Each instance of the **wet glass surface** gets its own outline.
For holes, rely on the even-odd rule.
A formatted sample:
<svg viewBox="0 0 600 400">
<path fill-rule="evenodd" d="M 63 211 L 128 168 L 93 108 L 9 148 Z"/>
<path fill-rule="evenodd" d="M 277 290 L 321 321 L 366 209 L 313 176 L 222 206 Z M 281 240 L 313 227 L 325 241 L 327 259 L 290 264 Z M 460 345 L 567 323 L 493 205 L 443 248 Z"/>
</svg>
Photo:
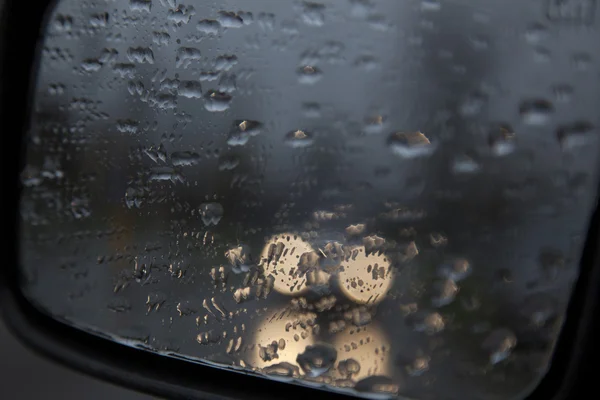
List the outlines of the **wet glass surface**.
<svg viewBox="0 0 600 400">
<path fill-rule="evenodd" d="M 391 1 L 349 0 L 314 2 L 265 0 L 179 3 L 175 0 L 85 1 L 63 0 L 51 14 L 43 46 L 22 183 L 21 216 L 23 291 L 33 304 L 61 321 L 131 346 L 298 383 L 365 396 L 408 396 L 421 399 L 505 399 L 528 394 L 547 370 L 575 280 L 588 221 L 595 205 L 598 176 L 598 39 L 593 2 L 515 1 Z"/>
</svg>

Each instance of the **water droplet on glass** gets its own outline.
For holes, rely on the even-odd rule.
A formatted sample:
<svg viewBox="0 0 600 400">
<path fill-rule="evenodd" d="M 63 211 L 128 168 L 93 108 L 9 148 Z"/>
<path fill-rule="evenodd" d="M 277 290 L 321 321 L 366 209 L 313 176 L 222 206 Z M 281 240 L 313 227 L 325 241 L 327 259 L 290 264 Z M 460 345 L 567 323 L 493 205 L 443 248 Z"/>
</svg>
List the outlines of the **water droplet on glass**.
<svg viewBox="0 0 600 400">
<path fill-rule="evenodd" d="M 200 50 L 196 48 L 186 47 L 180 47 L 177 51 L 175 60 L 176 62 L 176 67 L 179 68 L 181 67 L 186 68 L 190 65 L 192 61 L 196 61 L 201 59 L 201 54 Z"/>
<path fill-rule="evenodd" d="M 217 20 L 209 19 L 200 20 L 196 27 L 198 31 L 199 31 L 207 35 L 215 36 L 219 34 L 221 28 L 221 24 Z"/>
<path fill-rule="evenodd" d="M 442 316 L 437 312 L 416 312 L 418 313 L 411 314 L 406 317 L 406 321 L 407 325 L 411 327 L 417 332 L 422 332 L 431 335 L 436 334 L 444 330 L 445 326 L 445 322 Z"/>
<path fill-rule="evenodd" d="M 333 346 L 326 344 L 316 344 L 311 346 L 307 346 L 304 352 L 298 355 L 296 361 L 306 375 L 313 377 L 316 377 L 321 375 L 328 371 L 335 363 L 337 356 L 337 352 Z"/>
<path fill-rule="evenodd" d="M 470 116 L 474 116 L 480 113 L 483 108 L 488 100 L 487 96 L 485 94 L 478 92 L 474 92 L 469 95 L 463 102 L 460 106 L 459 110 L 462 115 L 467 117 Z"/>
<path fill-rule="evenodd" d="M 421 356 L 423 357 L 417 357 L 413 362 L 406 366 L 407 373 L 411 376 L 420 376 L 424 373 L 429 369 L 429 361 L 430 361 L 429 357 Z"/>
<path fill-rule="evenodd" d="M 127 52 L 127 56 L 129 61 L 137 63 L 144 64 L 142 63 L 154 64 L 154 56 L 153 52 L 150 48 L 144 47 L 130 47 Z"/>
<path fill-rule="evenodd" d="M 247 120 L 235 120 L 232 129 L 230 133 L 227 141 L 228 145 L 233 146 L 242 146 L 246 144 L 252 136 L 254 137 L 260 134 L 263 127 L 261 123 L 257 121 Z"/>
<path fill-rule="evenodd" d="M 379 64 L 377 58 L 368 55 L 364 55 L 357 58 L 354 63 L 355 66 L 365 71 L 372 71 L 378 68 Z"/>
<path fill-rule="evenodd" d="M 175 8 L 169 10 L 167 16 L 167 20 L 177 25 L 187 24 L 195 14 L 195 10 L 193 6 L 188 6 L 180 4 Z"/>
<path fill-rule="evenodd" d="M 530 125 L 537 125 L 535 126 L 545 125 L 551 117 L 554 111 L 554 107 L 551 102 L 543 99 L 530 99 L 522 102 L 519 107 L 519 112 L 524 123 Z"/>
<path fill-rule="evenodd" d="M 124 120 L 117 120 L 117 124 L 116 127 L 119 132 L 124 133 L 134 134 L 138 132 L 139 123 L 136 121 L 128 119 Z"/>
<path fill-rule="evenodd" d="M 310 146 L 314 143 L 314 139 L 312 134 L 308 132 L 301 130 L 294 130 L 296 131 L 291 131 L 286 134 L 285 139 L 285 143 L 289 146 L 296 148 L 302 148 Z"/>
<path fill-rule="evenodd" d="M 308 2 L 304 2 L 303 5 L 302 17 L 302 21 L 306 24 L 310 26 L 323 26 L 324 24 L 325 16 L 324 18 L 325 7 L 323 4 Z"/>
<path fill-rule="evenodd" d="M 190 98 L 202 98 L 202 87 L 200 82 L 194 81 L 183 81 L 179 83 L 178 90 L 178 95 L 183 97 Z"/>
<path fill-rule="evenodd" d="M 240 160 L 237 156 L 231 155 L 227 156 L 222 156 L 219 160 L 219 165 L 218 167 L 219 171 L 229 171 L 234 169 L 240 164 Z"/>
<path fill-rule="evenodd" d="M 572 99 L 574 91 L 573 87 L 569 85 L 565 84 L 557 84 L 552 87 L 552 91 L 554 95 L 555 101 L 559 103 L 569 103 Z"/>
<path fill-rule="evenodd" d="M 452 303 L 458 293 L 459 289 L 455 282 L 450 279 L 445 279 L 447 280 L 435 282 L 432 287 L 432 295 L 431 302 L 433 306 L 438 307 L 442 307 Z"/>
<path fill-rule="evenodd" d="M 350 0 L 351 7 L 350 11 L 352 16 L 358 18 L 366 18 L 373 12 L 374 6 L 370 0 Z"/>
<path fill-rule="evenodd" d="M 365 120 L 364 132 L 369 135 L 374 134 L 378 134 L 382 131 L 385 126 L 386 118 L 381 115 L 375 115 L 377 116 L 370 117 Z"/>
<path fill-rule="evenodd" d="M 214 70 L 219 71 L 228 71 L 232 68 L 237 64 L 238 60 L 237 56 L 233 55 L 221 55 L 216 58 L 214 64 Z"/>
<path fill-rule="evenodd" d="M 399 384 L 390 378 L 385 376 L 378 376 L 374 375 L 363 379 L 356 383 L 355 390 L 359 392 L 372 393 L 385 395 L 388 399 L 390 395 L 396 396 L 400 389 Z"/>
<path fill-rule="evenodd" d="M 354 359 L 350 358 L 350 359 L 340 361 L 338 365 L 338 372 L 342 375 L 346 377 L 350 377 L 360 372 L 360 364 Z"/>
<path fill-rule="evenodd" d="M 317 103 L 304 103 L 302 106 L 302 110 L 304 114 L 307 118 L 319 118 L 321 114 L 321 108 L 319 104 Z"/>
<path fill-rule="evenodd" d="M 571 124 L 560 126 L 557 132 L 557 137 L 563 150 L 567 150 L 586 145 L 593 136 L 595 132 L 595 127 L 590 123 L 586 121 L 578 121 Z"/>
<path fill-rule="evenodd" d="M 495 156 L 505 156 L 514 152 L 516 148 L 516 136 L 513 129 L 509 125 L 505 124 L 500 124 L 497 126 L 493 127 L 489 135 L 488 141 L 492 152 Z"/>
<path fill-rule="evenodd" d="M 131 11 L 146 12 L 151 12 L 152 4 L 152 0 L 130 0 L 129 3 L 130 9 Z"/>
<path fill-rule="evenodd" d="M 223 216 L 224 212 L 223 206 L 219 203 L 211 202 L 213 203 L 204 203 L 200 205 L 199 210 L 203 223 L 207 226 L 213 225 L 217 225 L 220 221 Z"/>
<path fill-rule="evenodd" d="M 462 155 L 457 157 L 453 160 L 452 169 L 455 174 L 471 174 L 476 172 L 480 170 L 480 165 L 472 158 L 466 155 Z"/>
<path fill-rule="evenodd" d="M 181 152 L 176 152 L 172 153 L 171 158 L 171 164 L 176 167 L 181 166 L 190 166 L 195 165 L 199 163 L 201 159 L 199 154 L 193 152 L 183 151 Z"/>
<path fill-rule="evenodd" d="M 392 153 L 400 157 L 408 159 L 431 155 L 434 151 L 435 147 L 425 135 L 419 131 L 413 132 L 400 132 L 392 133 L 388 138 L 387 143 L 390 148 Z"/>
<path fill-rule="evenodd" d="M 533 57 L 535 62 L 540 63 L 545 63 L 550 62 L 551 58 L 551 54 L 549 49 L 545 48 L 545 47 L 537 46 L 533 48 Z"/>
<path fill-rule="evenodd" d="M 514 333 L 507 329 L 502 328 L 494 331 L 483 341 L 482 346 L 483 349 L 489 352 L 489 360 L 491 364 L 496 364 L 508 358 L 517 343 L 517 339 Z"/>
<path fill-rule="evenodd" d="M 457 258 L 450 261 L 444 263 L 438 268 L 438 272 L 440 276 L 444 277 L 456 282 L 460 281 L 467 277 L 471 272 L 471 265 L 469 261 L 463 258 Z"/>
<path fill-rule="evenodd" d="M 543 25 L 539 23 L 535 23 L 528 27 L 524 35 L 526 41 L 530 44 L 538 44 L 544 40 L 548 37 L 548 29 Z"/>
<path fill-rule="evenodd" d="M 225 28 L 241 28 L 243 25 L 243 19 L 237 14 L 233 12 L 221 11 L 220 10 L 218 18 L 218 23 Z"/>
<path fill-rule="evenodd" d="M 223 112 L 229 109 L 232 99 L 232 98 L 229 94 L 213 90 L 209 90 L 205 96 L 205 110 L 212 112 Z"/>
<path fill-rule="evenodd" d="M 320 69 L 316 67 L 307 65 L 302 67 L 298 68 L 297 72 L 298 76 L 298 81 L 303 84 L 313 84 L 319 81 L 322 77 L 322 73 Z"/>
<path fill-rule="evenodd" d="M 592 57 L 587 53 L 577 53 L 572 56 L 572 63 L 575 69 L 579 71 L 585 71 L 589 69 L 592 63 Z"/>
<path fill-rule="evenodd" d="M 282 362 L 280 363 L 274 364 L 267 366 L 262 369 L 262 372 L 268 375 L 278 376 L 283 377 L 291 377 L 299 375 L 299 369 L 298 367 L 287 362 Z"/>
<path fill-rule="evenodd" d="M 441 8 L 441 2 L 438 0 L 422 0 L 420 4 L 421 11 L 432 12 L 436 12 L 440 10 Z"/>
<path fill-rule="evenodd" d="M 244 272 L 248 272 L 254 264 L 252 259 L 250 247 L 247 245 L 242 244 L 232 248 L 225 253 L 225 256 L 229 261 L 232 267 L 232 271 L 237 274 Z"/>
<path fill-rule="evenodd" d="M 220 92 L 231 93 L 236 91 L 237 90 L 236 79 L 236 75 L 234 74 L 223 73 L 219 79 L 218 84 L 218 89 Z"/>
</svg>

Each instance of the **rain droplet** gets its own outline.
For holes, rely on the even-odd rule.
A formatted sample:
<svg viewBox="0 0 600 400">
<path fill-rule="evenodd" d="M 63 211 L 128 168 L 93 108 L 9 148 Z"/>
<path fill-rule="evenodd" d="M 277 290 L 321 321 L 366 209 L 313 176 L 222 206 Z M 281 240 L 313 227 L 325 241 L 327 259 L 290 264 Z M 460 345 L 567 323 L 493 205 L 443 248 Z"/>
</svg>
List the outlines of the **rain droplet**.
<svg viewBox="0 0 600 400">
<path fill-rule="evenodd" d="M 321 114 L 321 108 L 319 104 L 317 103 L 304 103 L 302 106 L 302 110 L 304 114 L 307 118 L 319 118 Z"/>
<path fill-rule="evenodd" d="M 243 25 L 243 19 L 237 14 L 233 12 L 221 11 L 220 10 L 218 18 L 218 22 L 225 28 L 241 28 Z"/>
<path fill-rule="evenodd" d="M 218 84 L 218 90 L 222 92 L 229 93 L 235 92 L 237 88 L 236 81 L 236 76 L 235 74 L 231 74 L 223 73 L 220 78 Z"/>
<path fill-rule="evenodd" d="M 298 68 L 297 73 L 299 82 L 303 84 L 313 84 L 319 81 L 322 77 L 322 73 L 320 69 L 316 67 L 307 65 L 302 67 Z"/>
<path fill-rule="evenodd" d="M 199 163 L 201 159 L 199 154 L 192 152 L 184 151 L 182 152 L 174 152 L 171 156 L 171 164 L 174 166 L 190 166 L 195 165 Z"/>
<path fill-rule="evenodd" d="M 217 20 L 209 19 L 205 19 L 200 21 L 197 25 L 197 30 L 207 35 L 211 35 L 215 36 L 218 35 L 221 28 L 221 24 Z"/>
<path fill-rule="evenodd" d="M 350 377 L 360 372 L 360 364 L 355 360 L 351 358 L 349 359 L 340 361 L 338 365 L 338 372 L 342 375 L 346 377 Z"/>
<path fill-rule="evenodd" d="M 365 125 L 364 132 L 369 135 L 382 133 L 381 132 L 385 126 L 386 118 L 381 115 L 375 115 L 377 116 L 370 117 L 365 120 Z"/>
<path fill-rule="evenodd" d="M 384 376 L 379 376 L 375 375 L 363 379 L 356 383 L 355 390 L 359 392 L 372 393 L 382 394 L 386 395 L 385 399 L 390 395 L 396 396 L 400 389 L 399 384 L 394 382 L 391 378 Z"/>
<path fill-rule="evenodd" d="M 175 24 L 179 25 L 183 24 L 187 24 L 195 14 L 195 10 L 193 6 L 188 6 L 180 4 L 175 9 L 171 9 L 168 11 L 167 20 Z"/>
<path fill-rule="evenodd" d="M 442 316 L 437 312 L 417 312 L 417 313 L 408 315 L 406 318 L 406 322 L 408 326 L 412 327 L 416 332 L 422 332 L 431 335 L 438 333 L 444 330 L 445 326 L 445 322 Z"/>
<path fill-rule="evenodd" d="M 421 11 L 432 12 L 436 12 L 440 10 L 441 8 L 441 4 L 439 0 L 422 0 L 421 3 Z"/>
<path fill-rule="evenodd" d="M 184 81 L 180 83 L 178 89 L 178 95 L 183 97 L 190 98 L 202 98 L 202 87 L 200 82 L 194 81 Z"/>
<path fill-rule="evenodd" d="M 227 141 L 228 145 L 233 146 L 242 146 L 246 144 L 250 138 L 256 136 L 260 133 L 263 126 L 260 122 L 256 121 L 248 120 L 236 120 L 230 133 Z"/>
<path fill-rule="evenodd" d="M 513 129 L 509 125 L 505 124 L 501 124 L 492 129 L 489 135 L 489 143 L 492 153 L 496 156 L 505 156 L 509 154 L 513 153 L 516 148 L 516 136 Z"/>
<path fill-rule="evenodd" d="M 543 25 L 539 23 L 535 23 L 528 27 L 525 33 L 525 40 L 530 44 L 538 44 L 544 40 L 548 37 L 548 29 Z"/>
<path fill-rule="evenodd" d="M 232 98 L 229 94 L 213 90 L 209 90 L 205 96 L 205 110 L 212 112 L 223 112 L 229 109 L 232 99 Z"/>
<path fill-rule="evenodd" d="M 186 68 L 190 65 L 192 61 L 196 61 L 201 59 L 201 54 L 200 50 L 196 48 L 186 47 L 180 47 L 177 51 L 175 61 L 176 59 L 176 67 L 179 68 L 181 67 Z"/>
<path fill-rule="evenodd" d="M 579 71 L 585 71 L 589 69 L 592 63 L 592 57 L 587 53 L 577 53 L 572 56 L 572 63 L 575 69 Z"/>
<path fill-rule="evenodd" d="M 298 355 L 296 360 L 298 364 L 306 374 L 312 377 L 316 377 L 321 375 L 328 371 L 335 363 L 337 356 L 337 352 L 333 346 L 326 344 L 316 344 L 311 346 L 307 346 L 304 352 Z"/>
<path fill-rule="evenodd" d="M 236 156 L 232 155 L 228 156 L 224 156 L 220 158 L 219 163 L 218 169 L 221 171 L 227 171 L 235 169 L 239 164 L 240 163 L 240 159 Z"/>
<path fill-rule="evenodd" d="M 251 267 L 254 263 L 252 259 L 250 247 L 247 245 L 242 244 L 232 248 L 225 253 L 225 256 L 229 261 L 232 267 L 232 271 L 236 274 L 238 274 L 249 271 Z"/>
<path fill-rule="evenodd" d="M 501 328 L 494 331 L 486 338 L 482 344 L 483 349 L 489 352 L 489 360 L 491 364 L 496 364 L 508 358 L 517 343 L 517 338 L 513 332 L 505 328 Z"/>
<path fill-rule="evenodd" d="M 308 2 L 304 2 L 303 4 L 302 21 L 306 24 L 310 26 L 315 26 L 319 27 L 324 25 L 324 21 L 325 19 L 324 15 L 325 7 L 323 4 Z"/>
<path fill-rule="evenodd" d="M 551 102 L 543 99 L 530 99 L 522 102 L 519 107 L 519 112 L 524 123 L 530 125 L 545 125 L 549 120 L 554 111 L 554 108 Z"/>
<path fill-rule="evenodd" d="M 482 93 L 475 92 L 470 94 L 460 106 L 460 111 L 461 115 L 466 116 L 474 116 L 480 113 L 483 108 L 488 100 L 487 96 Z"/>
<path fill-rule="evenodd" d="M 131 11 L 140 11 L 151 12 L 152 5 L 152 1 L 150 0 L 130 0 L 129 2 L 129 6 Z"/>
<path fill-rule="evenodd" d="M 144 64 L 142 63 L 154 64 L 154 55 L 151 49 L 146 47 L 130 47 L 127 52 L 127 56 L 129 61 L 137 63 Z"/>
<path fill-rule="evenodd" d="M 585 145 L 586 145 L 595 131 L 595 127 L 590 123 L 586 121 L 578 121 L 571 124 L 560 126 L 557 132 L 557 137 L 563 150 L 568 150 Z"/>
<path fill-rule="evenodd" d="M 365 18 L 369 16 L 373 10 L 374 7 L 370 0 L 350 0 L 351 6 L 351 15 L 357 18 Z"/>
<path fill-rule="evenodd" d="M 410 376 L 420 376 L 429 369 L 429 361 L 430 361 L 429 357 L 417 357 L 413 362 L 406 366 L 406 370 Z"/>
<path fill-rule="evenodd" d="M 291 131 L 286 134 L 285 139 L 285 143 L 290 146 L 294 148 L 301 148 L 311 146 L 314 142 L 313 136 L 309 133 L 302 130 L 294 130 L 296 131 Z"/>
<path fill-rule="evenodd" d="M 461 155 L 454 159 L 452 169 L 455 174 L 471 174 L 476 172 L 480 170 L 480 165 L 472 158 L 466 155 Z"/>
<path fill-rule="evenodd" d="M 207 226 L 213 225 L 217 225 L 220 221 L 223 216 L 224 212 L 223 206 L 219 203 L 212 202 L 214 203 L 204 203 L 200 205 L 199 209 L 202 221 Z"/>
<path fill-rule="evenodd" d="M 458 286 L 456 284 L 453 280 L 447 279 L 446 280 L 437 282 L 433 284 L 432 291 L 432 296 L 431 301 L 433 306 L 438 307 L 442 307 L 449 304 L 453 302 L 459 290 Z"/>
<path fill-rule="evenodd" d="M 117 125 L 116 127 L 119 132 L 133 134 L 137 133 L 139 124 L 138 122 L 133 120 L 128 119 L 126 120 L 119 120 L 117 121 Z"/>
<path fill-rule="evenodd" d="M 214 65 L 214 69 L 217 71 L 227 71 L 234 67 L 237 64 L 238 60 L 237 56 L 233 55 L 221 55 L 215 59 Z"/>
<path fill-rule="evenodd" d="M 431 144 L 430 140 L 420 131 L 416 131 L 414 132 L 400 132 L 392 133 L 388 138 L 387 143 L 393 153 L 394 154 L 403 158 L 414 158 L 431 155 L 435 151 L 435 146 Z"/>
<path fill-rule="evenodd" d="M 356 67 L 361 69 L 365 71 L 372 71 L 378 68 L 379 64 L 378 60 L 375 57 L 367 55 L 363 55 L 365 56 L 361 56 L 356 59 L 354 64 Z"/>
<path fill-rule="evenodd" d="M 563 103 L 567 103 L 571 101 L 573 96 L 574 91 L 572 86 L 565 84 L 558 84 L 554 86 L 553 85 L 552 90 L 556 102 Z"/>
<path fill-rule="evenodd" d="M 463 258 L 457 258 L 441 265 L 438 270 L 439 275 L 446 278 L 450 279 L 455 282 L 461 281 L 468 276 L 471 272 L 471 265 L 469 261 Z"/>
</svg>

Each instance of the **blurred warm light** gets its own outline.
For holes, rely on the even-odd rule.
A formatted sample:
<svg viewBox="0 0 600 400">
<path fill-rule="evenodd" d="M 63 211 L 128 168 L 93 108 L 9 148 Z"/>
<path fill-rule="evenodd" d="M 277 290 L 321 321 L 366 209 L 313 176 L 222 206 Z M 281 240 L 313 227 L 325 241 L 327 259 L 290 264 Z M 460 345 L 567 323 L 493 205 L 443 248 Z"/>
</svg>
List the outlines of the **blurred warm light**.
<svg viewBox="0 0 600 400">
<path fill-rule="evenodd" d="M 389 258 L 383 252 L 371 253 L 367 254 L 364 246 L 353 246 L 341 264 L 341 269 L 338 276 L 338 283 L 341 290 L 350 300 L 360 304 L 376 304 L 384 299 L 394 280 L 394 275 Z"/>
<path fill-rule="evenodd" d="M 302 240 L 298 235 L 290 234 L 286 233 L 272 237 L 266 244 L 262 251 L 260 258 L 260 263 L 263 267 L 265 276 L 273 275 L 274 281 L 274 288 L 277 292 L 288 295 L 294 295 L 301 294 L 307 291 L 307 279 L 306 274 L 299 272 L 298 265 L 302 254 L 314 251 L 311 245 Z"/>
<path fill-rule="evenodd" d="M 336 370 L 341 373 L 338 367 L 340 362 L 351 359 L 357 362 L 360 366 L 360 370 L 349 377 L 353 380 L 356 381 L 375 375 L 392 377 L 393 373 L 393 355 L 391 350 L 390 343 L 382 328 L 378 326 L 374 321 L 368 325 L 359 328 L 354 326 L 350 326 L 338 334 L 333 339 L 333 345 L 338 352 L 336 364 Z"/>
<path fill-rule="evenodd" d="M 261 368 L 279 363 L 286 362 L 297 366 L 296 357 L 300 354 L 304 352 L 307 346 L 314 344 L 313 330 L 316 323 L 316 314 L 307 312 L 299 312 L 288 309 L 282 309 L 277 311 L 268 313 L 260 322 L 256 328 L 252 344 L 247 350 L 249 354 L 244 358 L 251 366 Z M 265 349 L 261 354 L 261 347 L 266 348 L 271 345 L 271 350 L 276 349 L 276 357 L 265 357 Z M 277 343 L 275 348 L 273 342 Z"/>
</svg>

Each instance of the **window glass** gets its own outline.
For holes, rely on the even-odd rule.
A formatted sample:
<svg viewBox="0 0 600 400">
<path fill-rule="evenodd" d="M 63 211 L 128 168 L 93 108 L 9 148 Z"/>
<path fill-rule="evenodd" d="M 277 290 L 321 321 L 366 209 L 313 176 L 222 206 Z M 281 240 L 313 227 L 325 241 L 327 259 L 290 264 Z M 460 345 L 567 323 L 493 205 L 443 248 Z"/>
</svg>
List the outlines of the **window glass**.
<svg viewBox="0 0 600 400">
<path fill-rule="evenodd" d="M 598 174 L 598 33 L 592 1 L 462 1 L 332 0 L 317 2 L 253 0 L 204 1 L 152 0 L 62 1 L 50 15 L 42 48 L 25 166 L 22 172 L 21 227 L 23 291 L 36 306 L 60 321 L 130 346 L 297 383 L 370 396 L 377 394 L 450 399 L 506 399 L 528 395 L 548 369 L 574 283 L 589 220 L 595 203 Z"/>
</svg>

